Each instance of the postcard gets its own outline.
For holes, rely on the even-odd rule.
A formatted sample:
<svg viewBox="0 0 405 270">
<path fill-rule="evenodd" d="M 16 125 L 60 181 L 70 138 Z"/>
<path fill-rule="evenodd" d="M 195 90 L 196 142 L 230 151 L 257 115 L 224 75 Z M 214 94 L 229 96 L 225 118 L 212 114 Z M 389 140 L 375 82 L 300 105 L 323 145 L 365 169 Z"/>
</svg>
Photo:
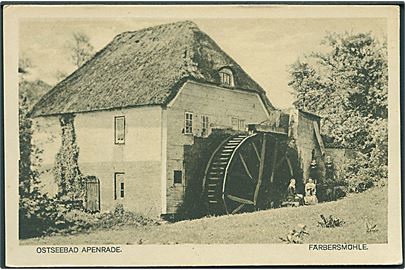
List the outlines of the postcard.
<svg viewBox="0 0 405 270">
<path fill-rule="evenodd" d="M 3 6 L 4 76 L 5 193 L 6 267 L 87 266 L 164 266 L 395 265 L 402 264 L 400 145 L 400 49 L 399 5 L 302 5 L 272 4 L 250 5 L 161 5 L 7 5 Z"/>
</svg>

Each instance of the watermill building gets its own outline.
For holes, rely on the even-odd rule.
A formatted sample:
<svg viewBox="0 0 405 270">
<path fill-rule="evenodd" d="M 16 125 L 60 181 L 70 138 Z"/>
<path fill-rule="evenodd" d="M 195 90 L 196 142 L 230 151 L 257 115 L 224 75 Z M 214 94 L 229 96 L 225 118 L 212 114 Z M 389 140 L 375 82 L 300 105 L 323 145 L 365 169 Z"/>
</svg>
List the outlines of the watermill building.
<svg viewBox="0 0 405 270">
<path fill-rule="evenodd" d="M 34 134 L 34 140 L 44 146 L 41 178 L 49 194 L 58 192 L 52 171 L 57 152 L 62 145 L 61 117 L 68 116 L 73 119 L 75 136 L 79 151 L 78 162 L 81 173 L 98 179 L 97 187 L 89 199 L 100 211 L 111 210 L 119 203 L 130 210 L 150 216 L 157 216 L 175 213 L 183 202 L 188 183 L 199 180 L 204 203 L 215 213 L 233 212 L 257 203 L 258 198 L 272 192 L 267 189 L 256 190 L 259 180 L 263 185 L 276 181 L 278 170 L 294 174 L 292 161 L 284 157 L 285 145 L 275 146 L 279 142 L 286 142 L 288 135 L 288 123 L 283 125 L 281 112 L 273 107 L 262 88 L 229 56 L 207 35 L 192 22 L 184 21 L 120 34 L 95 56 L 48 92 L 34 107 L 33 115 L 42 128 Z M 210 143 L 208 138 L 218 130 L 227 130 L 216 145 L 211 144 L 210 152 L 201 161 L 199 179 L 193 180 L 188 158 L 193 160 L 194 167 L 197 157 L 192 146 L 205 142 Z M 235 175 L 242 175 L 238 181 L 225 183 L 224 178 L 231 176 L 231 171 Z M 309 137 L 317 139 L 311 130 Z"/>
</svg>

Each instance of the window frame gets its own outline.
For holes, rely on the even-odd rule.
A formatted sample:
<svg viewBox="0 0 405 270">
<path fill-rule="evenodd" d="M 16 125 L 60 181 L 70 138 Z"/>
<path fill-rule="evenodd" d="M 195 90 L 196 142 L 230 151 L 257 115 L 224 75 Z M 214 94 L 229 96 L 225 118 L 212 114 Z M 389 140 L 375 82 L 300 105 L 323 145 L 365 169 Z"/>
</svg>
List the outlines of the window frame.
<svg viewBox="0 0 405 270">
<path fill-rule="evenodd" d="M 114 200 L 123 199 L 125 198 L 125 173 L 123 172 L 115 172 L 114 175 Z M 118 176 L 121 175 L 122 175 L 122 182 L 121 180 L 118 184 Z M 119 190 L 118 188 L 119 185 Z"/>
<path fill-rule="evenodd" d="M 202 115 L 202 136 L 205 137 L 203 136 L 208 136 L 209 134 L 209 116 L 207 115 Z"/>
<path fill-rule="evenodd" d="M 186 111 L 184 115 L 184 134 L 193 134 L 193 113 L 188 111 Z M 188 119 L 187 116 L 191 116 L 192 117 Z"/>
<path fill-rule="evenodd" d="M 181 170 L 173 170 L 173 184 L 176 185 L 183 185 L 183 171 Z M 176 173 L 179 173 L 180 175 L 180 182 L 176 182 Z"/>
<path fill-rule="evenodd" d="M 234 77 L 233 72 L 230 68 L 224 67 L 225 68 L 221 68 L 218 72 L 219 72 L 220 80 L 221 85 L 229 86 L 230 87 L 234 87 Z"/>
<path fill-rule="evenodd" d="M 115 116 L 114 119 L 114 144 L 117 145 L 123 145 L 125 144 L 125 140 L 126 124 L 126 120 L 125 116 L 121 115 L 122 116 Z M 117 123 L 118 119 L 123 119 L 123 139 L 122 141 L 118 140 L 117 127 Z"/>
<path fill-rule="evenodd" d="M 233 130 L 239 130 L 239 118 L 235 117 L 231 117 L 231 126 Z"/>
<path fill-rule="evenodd" d="M 231 84 L 231 76 L 228 74 L 224 72 L 221 72 L 222 82 L 223 84 L 228 85 L 230 86 Z"/>
<path fill-rule="evenodd" d="M 240 131 L 244 131 L 246 130 L 246 126 L 245 121 L 244 119 L 238 119 L 238 128 Z M 243 126 L 241 125 L 242 123 L 243 125 Z"/>
<path fill-rule="evenodd" d="M 121 182 L 120 183 L 119 191 L 120 195 L 120 197 L 122 200 L 125 196 L 125 181 Z"/>
</svg>

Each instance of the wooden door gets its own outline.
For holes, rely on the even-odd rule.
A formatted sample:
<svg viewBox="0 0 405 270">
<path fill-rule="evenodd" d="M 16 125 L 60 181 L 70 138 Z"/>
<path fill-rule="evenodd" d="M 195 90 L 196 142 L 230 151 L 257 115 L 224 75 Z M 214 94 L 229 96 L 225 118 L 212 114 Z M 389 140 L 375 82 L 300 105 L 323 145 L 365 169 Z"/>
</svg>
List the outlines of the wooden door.
<svg viewBox="0 0 405 270">
<path fill-rule="evenodd" d="M 98 178 L 94 176 L 88 176 L 86 180 L 86 209 L 91 212 L 96 212 L 100 211 L 100 182 Z"/>
</svg>

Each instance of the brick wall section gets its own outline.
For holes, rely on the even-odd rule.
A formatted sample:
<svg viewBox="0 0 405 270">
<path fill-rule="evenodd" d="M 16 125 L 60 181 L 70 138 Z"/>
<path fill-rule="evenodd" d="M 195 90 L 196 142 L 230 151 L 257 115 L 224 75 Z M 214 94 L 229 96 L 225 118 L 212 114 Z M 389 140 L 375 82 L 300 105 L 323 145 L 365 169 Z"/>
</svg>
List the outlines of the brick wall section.
<svg viewBox="0 0 405 270">
<path fill-rule="evenodd" d="M 269 120 L 275 124 L 278 120 L 278 112 L 275 111 L 268 115 L 258 95 L 254 93 L 247 92 L 215 86 L 208 85 L 189 81 L 185 83 L 176 97 L 167 107 L 167 195 L 167 213 L 174 213 L 182 201 L 186 183 L 184 163 L 184 146 L 194 144 L 194 136 L 200 136 L 202 127 L 202 115 L 208 116 L 209 120 L 209 128 L 210 132 L 214 128 L 235 128 L 232 122 L 232 118 L 244 120 L 245 124 L 260 123 Z M 193 134 L 188 135 L 184 133 L 185 112 L 193 112 Z M 173 183 L 173 170 L 183 170 L 183 185 Z"/>
</svg>

